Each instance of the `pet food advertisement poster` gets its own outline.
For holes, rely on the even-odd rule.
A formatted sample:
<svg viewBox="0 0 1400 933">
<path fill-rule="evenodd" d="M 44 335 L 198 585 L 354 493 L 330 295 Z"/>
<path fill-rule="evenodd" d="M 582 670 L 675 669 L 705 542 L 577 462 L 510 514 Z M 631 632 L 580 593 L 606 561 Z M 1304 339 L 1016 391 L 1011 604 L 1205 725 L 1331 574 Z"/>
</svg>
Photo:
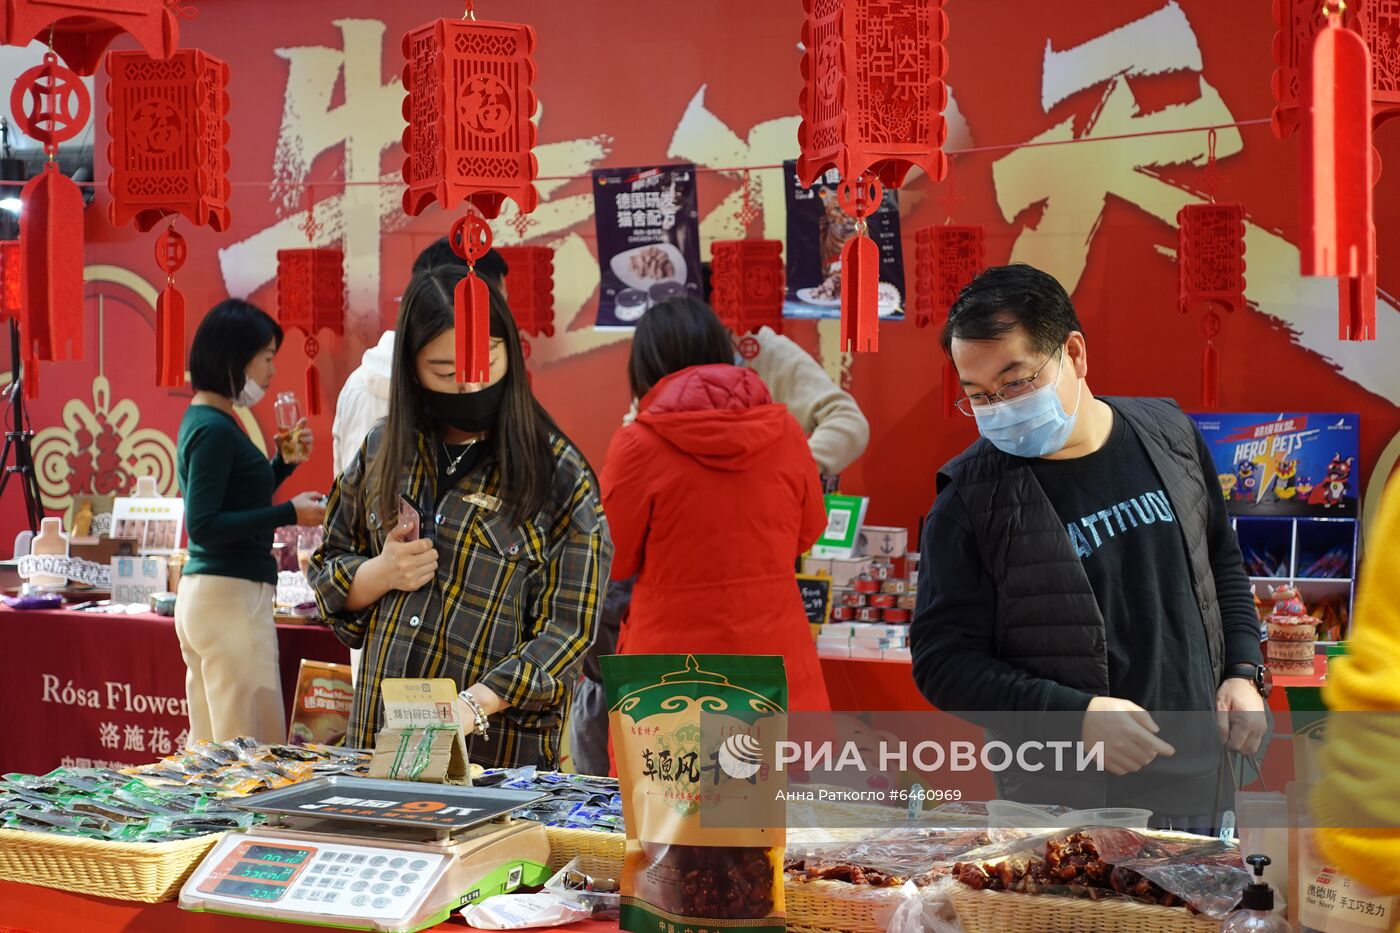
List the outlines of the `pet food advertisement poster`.
<svg viewBox="0 0 1400 933">
<path fill-rule="evenodd" d="M 855 221 L 841 208 L 838 197 L 839 175 L 832 169 L 806 190 L 797 179 L 795 161 L 784 162 L 787 217 L 786 227 L 787 293 L 783 313 L 786 318 L 840 318 L 841 253 L 844 246 L 855 233 Z M 904 275 L 897 191 L 886 187 L 881 207 L 868 220 L 868 233 L 880 250 L 879 316 L 883 320 L 903 320 L 905 304 Z"/>
<path fill-rule="evenodd" d="M 698 204 L 695 165 L 685 164 L 645 168 L 603 169 L 593 171 L 597 250 L 600 267 L 600 294 L 596 326 L 604 328 L 632 328 L 651 306 L 668 298 L 685 294 L 701 298 L 701 266 Z"/>
<path fill-rule="evenodd" d="M 1355 517 L 1358 513 L 1358 490 L 1360 481 L 1358 415 L 1342 413 L 1219 413 L 1193 415 L 1212 452 L 1220 487 L 1232 514 L 1239 516 L 1294 516 Z"/>
</svg>

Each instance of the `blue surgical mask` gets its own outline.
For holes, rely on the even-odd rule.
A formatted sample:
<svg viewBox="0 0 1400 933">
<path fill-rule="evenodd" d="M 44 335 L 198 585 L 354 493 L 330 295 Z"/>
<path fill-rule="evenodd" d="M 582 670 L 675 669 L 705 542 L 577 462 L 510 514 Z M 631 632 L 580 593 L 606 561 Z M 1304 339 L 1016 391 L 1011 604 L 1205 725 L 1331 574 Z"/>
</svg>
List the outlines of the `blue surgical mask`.
<svg viewBox="0 0 1400 933">
<path fill-rule="evenodd" d="M 1004 453 L 1025 458 L 1040 458 L 1052 455 L 1063 449 L 1074 427 L 1083 386 L 1080 380 L 1074 412 L 1066 413 L 1056 390 L 1060 377 L 1058 373 L 1055 382 L 1014 399 L 995 403 L 973 409 L 980 434 Z M 1060 365 L 1063 374 L 1063 358 Z"/>
</svg>

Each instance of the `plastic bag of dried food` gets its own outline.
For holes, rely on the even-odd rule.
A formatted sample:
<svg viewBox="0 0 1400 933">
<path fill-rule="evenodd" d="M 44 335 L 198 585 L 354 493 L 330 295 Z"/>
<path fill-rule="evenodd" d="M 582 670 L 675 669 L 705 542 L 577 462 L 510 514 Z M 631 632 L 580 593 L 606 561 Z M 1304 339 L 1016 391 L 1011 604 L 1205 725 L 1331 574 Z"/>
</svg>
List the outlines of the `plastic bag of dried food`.
<svg viewBox="0 0 1400 933">
<path fill-rule="evenodd" d="M 1221 920 L 1232 911 L 1249 879 L 1237 848 L 1212 838 L 1148 832 L 1114 827 L 1087 827 L 1060 831 L 968 853 L 954 868 L 953 875 L 960 883 L 978 889 L 1070 896 L 1096 900 L 1124 896 L 1145 904 L 1185 908 Z"/>
<path fill-rule="evenodd" d="M 784 774 L 767 766 L 773 744 L 786 738 L 786 680 L 780 656 L 636 655 L 601 658 L 610 712 L 610 728 L 622 793 L 627 842 L 621 885 L 621 929 L 638 932 L 723 927 L 726 932 L 785 929 L 782 873 L 785 833 Z"/>
</svg>

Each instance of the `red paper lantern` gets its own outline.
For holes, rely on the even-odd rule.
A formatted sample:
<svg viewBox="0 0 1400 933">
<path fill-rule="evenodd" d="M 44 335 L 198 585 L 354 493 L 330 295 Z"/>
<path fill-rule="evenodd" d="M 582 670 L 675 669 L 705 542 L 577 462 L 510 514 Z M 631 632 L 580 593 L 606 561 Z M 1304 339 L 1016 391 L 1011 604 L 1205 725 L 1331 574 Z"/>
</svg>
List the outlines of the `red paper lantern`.
<svg viewBox="0 0 1400 933">
<path fill-rule="evenodd" d="M 916 326 L 923 328 L 944 319 L 962 288 L 972 281 L 984 268 L 984 228 L 980 225 L 936 225 L 916 230 L 916 253 L 914 319 Z"/>
<path fill-rule="evenodd" d="M 20 240 L 0 241 L 0 323 L 20 319 L 23 307 L 23 257 Z"/>
<path fill-rule="evenodd" d="M 1216 303 L 1232 311 L 1242 308 L 1245 302 L 1245 230 L 1243 205 L 1236 203 L 1202 203 L 1184 206 L 1178 213 L 1179 236 L 1178 257 L 1180 311 L 1184 313 L 1203 304 L 1208 307 Z"/>
<path fill-rule="evenodd" d="M 532 336 L 552 337 L 554 333 L 553 259 L 554 251 L 548 247 L 530 246 L 498 247 L 497 251 L 508 265 L 507 285 L 510 306 L 518 327 L 522 333 Z"/>
<path fill-rule="evenodd" d="M 715 241 L 712 245 L 711 301 L 716 313 L 735 335 L 753 333 L 766 326 L 778 333 L 782 333 L 782 312 L 785 296 L 785 274 L 781 240 L 746 239 L 731 241 Z"/>
<path fill-rule="evenodd" d="M 107 120 L 111 222 L 118 227 L 134 219 L 137 229 L 147 232 L 172 214 L 181 214 L 194 224 L 223 232 L 230 224 L 227 140 L 230 134 L 227 120 L 229 68 L 224 62 L 199 50 L 182 49 L 163 62 L 140 52 L 112 52 L 107 59 L 108 82 L 106 94 L 110 110 Z"/>
<path fill-rule="evenodd" d="M 228 67 L 224 62 L 199 50 L 183 49 L 160 61 L 142 52 L 111 52 L 107 58 L 108 145 L 110 218 L 115 227 L 131 222 L 144 233 L 167 219 L 171 224 L 157 240 L 155 256 L 167 282 L 157 301 L 157 386 L 176 387 L 184 385 L 184 342 L 185 302 L 175 283 L 175 272 L 185 263 L 186 242 L 174 229 L 174 218 L 181 215 L 194 224 L 223 232 L 230 224 L 228 168 Z"/>
<path fill-rule="evenodd" d="M 403 38 L 405 99 L 402 112 L 409 125 L 404 132 L 404 211 L 414 217 L 435 200 L 446 210 L 466 199 L 474 211 L 454 225 L 450 238 L 455 253 L 467 260 L 469 272 L 455 290 L 457 381 L 477 384 L 489 380 L 489 292 L 473 266 L 491 247 L 492 233 L 484 218 L 496 218 L 506 197 L 515 200 L 522 215 L 533 211 L 539 200 L 533 183 L 538 171 L 533 149 L 537 134 L 531 119 L 537 105 L 533 89 L 535 33 L 526 25 L 475 20 L 468 2 L 468 19 L 431 21 L 406 34 Z"/>
<path fill-rule="evenodd" d="M 343 336 L 346 300 L 343 251 L 335 249 L 306 248 L 279 250 L 277 276 L 278 319 L 284 330 L 299 329 L 307 336 L 304 346 L 308 361 L 306 376 L 307 408 L 310 415 L 320 415 L 323 407 L 319 372 L 314 361 L 319 351 L 318 332 L 324 329 Z"/>
<path fill-rule="evenodd" d="M 537 104 L 533 89 L 535 33 L 530 26 L 502 22 L 438 19 L 410 31 L 403 38 L 405 99 L 402 112 L 409 125 L 402 136 L 406 156 L 403 165 L 405 212 L 414 217 L 435 200 L 446 210 L 467 199 L 487 218 L 496 218 L 506 197 L 516 200 L 522 214 L 534 211 L 539 199 L 533 183 L 539 169 L 533 151 L 537 133 L 531 119 Z"/>
<path fill-rule="evenodd" d="M 1203 203 L 1184 206 L 1178 213 L 1179 238 L 1178 251 L 1179 307 L 1182 314 L 1203 306 L 1207 312 L 1201 324 L 1205 340 L 1202 365 L 1202 405 L 1208 409 L 1218 408 L 1219 356 L 1213 340 L 1224 325 L 1216 311 L 1217 304 L 1232 312 L 1245 306 L 1245 230 L 1243 205 L 1236 203 Z"/>
<path fill-rule="evenodd" d="M 91 3 L 80 0 L 5 0 L 2 42 L 8 45 L 24 46 L 35 40 L 50 41 L 55 52 L 78 74 L 88 76 L 95 74 L 100 58 L 111 41 L 123 33 L 130 33 L 151 56 L 169 58 L 178 43 L 177 5 L 169 0 L 97 0 Z"/>
<path fill-rule="evenodd" d="M 804 0 L 802 76 L 805 83 L 798 102 L 802 120 L 797 134 L 801 151 L 796 174 L 808 188 L 828 167 L 836 167 L 844 180 L 870 174 L 887 187 L 898 188 L 914 165 L 920 166 L 935 182 L 945 176 L 948 162 L 940 149 L 947 135 L 942 113 L 947 103 L 947 89 L 943 79 L 948 63 L 943 41 L 949 28 L 942 0 Z"/>
</svg>

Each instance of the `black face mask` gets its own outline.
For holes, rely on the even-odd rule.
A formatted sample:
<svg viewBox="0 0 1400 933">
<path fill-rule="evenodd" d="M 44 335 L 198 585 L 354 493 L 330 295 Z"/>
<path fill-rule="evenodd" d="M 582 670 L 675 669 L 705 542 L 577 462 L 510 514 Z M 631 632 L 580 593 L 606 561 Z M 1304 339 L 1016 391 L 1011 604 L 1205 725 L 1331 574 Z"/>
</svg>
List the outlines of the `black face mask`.
<svg viewBox="0 0 1400 933">
<path fill-rule="evenodd" d="M 505 378 L 479 391 L 459 393 L 444 393 L 423 389 L 428 414 L 438 423 L 469 433 L 485 432 L 495 427 L 505 392 L 506 383 Z"/>
</svg>

